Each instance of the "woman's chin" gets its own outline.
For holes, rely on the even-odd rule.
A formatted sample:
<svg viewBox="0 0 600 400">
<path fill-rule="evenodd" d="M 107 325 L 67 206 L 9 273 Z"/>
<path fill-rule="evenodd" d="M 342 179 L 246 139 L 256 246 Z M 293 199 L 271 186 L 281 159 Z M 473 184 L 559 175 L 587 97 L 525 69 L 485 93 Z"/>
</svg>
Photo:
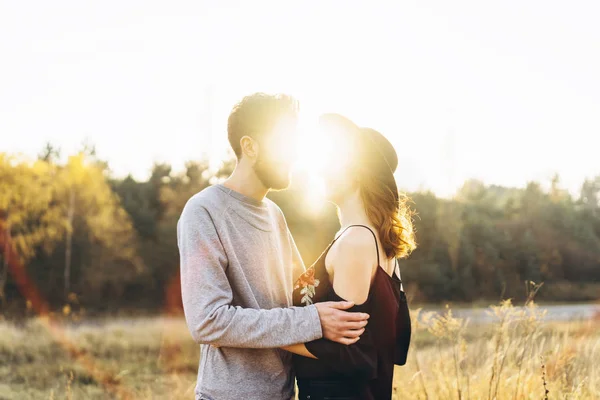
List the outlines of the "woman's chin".
<svg viewBox="0 0 600 400">
<path fill-rule="evenodd" d="M 335 196 L 337 195 L 333 192 L 327 191 L 324 196 L 324 198 L 327 202 L 332 203 L 336 206 L 339 202 L 339 196 Z"/>
</svg>

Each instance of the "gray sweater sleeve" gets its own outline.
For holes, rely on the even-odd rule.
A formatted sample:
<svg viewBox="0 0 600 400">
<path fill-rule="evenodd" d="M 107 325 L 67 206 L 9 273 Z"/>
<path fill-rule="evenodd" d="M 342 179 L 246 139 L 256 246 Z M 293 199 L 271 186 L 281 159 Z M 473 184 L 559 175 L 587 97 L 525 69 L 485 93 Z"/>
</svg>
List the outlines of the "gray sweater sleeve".
<svg viewBox="0 0 600 400">
<path fill-rule="evenodd" d="M 265 309 L 244 308 L 232 305 L 233 296 L 231 287 L 225 272 L 228 260 L 214 223 L 208 211 L 198 204 L 190 205 L 185 207 L 177 226 L 183 304 L 186 321 L 193 338 L 198 343 L 224 347 L 255 348 L 273 348 L 311 341 L 323 337 L 318 314 L 315 306 Z"/>
<path fill-rule="evenodd" d="M 288 234 L 292 250 L 293 268 L 293 277 L 294 283 L 298 279 L 300 275 L 304 273 L 306 269 L 298 249 L 293 238 L 291 234 L 288 229 Z"/>
</svg>

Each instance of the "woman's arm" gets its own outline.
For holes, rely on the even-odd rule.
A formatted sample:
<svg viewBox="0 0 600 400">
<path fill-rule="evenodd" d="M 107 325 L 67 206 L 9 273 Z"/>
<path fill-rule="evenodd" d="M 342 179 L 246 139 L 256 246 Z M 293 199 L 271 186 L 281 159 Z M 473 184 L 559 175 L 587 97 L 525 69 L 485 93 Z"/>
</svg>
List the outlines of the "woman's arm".
<svg viewBox="0 0 600 400">
<path fill-rule="evenodd" d="M 328 263 L 333 274 L 333 289 L 338 296 L 357 305 L 361 305 L 366 302 L 370 290 L 372 278 L 377 266 L 377 249 L 374 245 L 372 233 L 365 229 L 361 229 L 357 227 L 349 229 L 332 247 L 326 258 L 327 263 Z"/>
<path fill-rule="evenodd" d="M 376 254 L 373 247 L 371 235 L 367 230 L 349 230 L 346 235 L 337 242 L 335 248 L 332 248 L 327 258 L 333 270 L 333 286 L 337 296 L 358 304 L 347 311 L 368 312 L 367 300 L 374 268 L 376 264 Z M 328 364 L 334 369 L 343 372 L 351 372 L 362 371 L 369 376 L 377 367 L 377 359 L 376 349 L 373 343 L 368 325 L 363 334 L 357 342 L 347 345 L 336 343 L 325 339 L 315 340 L 307 343 L 283 347 L 287 351 L 307 357 L 319 359 Z"/>
<path fill-rule="evenodd" d="M 296 344 L 288 346 L 282 347 L 283 350 L 306 357 L 316 359 L 318 358 L 311 353 L 310 353 L 306 347 L 305 344 L 301 343 L 300 344 Z"/>
</svg>

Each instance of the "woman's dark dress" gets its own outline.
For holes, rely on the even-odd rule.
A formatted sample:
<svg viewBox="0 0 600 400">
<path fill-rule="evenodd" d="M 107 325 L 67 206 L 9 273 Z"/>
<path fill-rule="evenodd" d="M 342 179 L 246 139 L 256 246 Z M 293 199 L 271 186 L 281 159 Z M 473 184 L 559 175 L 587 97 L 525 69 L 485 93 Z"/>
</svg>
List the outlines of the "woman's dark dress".
<svg viewBox="0 0 600 400">
<path fill-rule="evenodd" d="M 315 340 L 306 344 L 307 349 L 319 359 L 314 359 L 296 355 L 292 356 L 298 383 L 300 400 L 376 400 L 391 400 L 394 365 L 405 365 L 411 334 L 410 317 L 405 295 L 401 288 L 401 282 L 396 273 L 391 277 L 380 266 L 378 253 L 378 267 L 365 304 L 353 306 L 349 311 L 367 312 L 370 316 L 365 331 L 357 343 L 347 346 L 324 339 Z M 305 306 L 317 302 L 345 300 L 336 294 L 325 267 L 325 258 L 335 239 L 315 263 L 297 280 L 293 293 L 294 306 Z M 378 249 L 376 236 L 367 226 L 355 225 L 369 229 L 374 236 L 377 253 Z"/>
</svg>

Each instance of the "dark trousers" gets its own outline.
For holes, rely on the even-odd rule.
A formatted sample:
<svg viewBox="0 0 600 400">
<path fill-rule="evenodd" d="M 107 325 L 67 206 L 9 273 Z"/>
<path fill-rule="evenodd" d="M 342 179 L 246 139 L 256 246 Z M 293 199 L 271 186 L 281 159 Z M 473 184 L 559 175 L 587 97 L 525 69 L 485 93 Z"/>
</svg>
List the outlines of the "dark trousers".
<svg viewBox="0 0 600 400">
<path fill-rule="evenodd" d="M 368 392 L 368 386 L 365 381 L 347 380 L 303 379 L 298 379 L 299 396 L 299 400 L 367 400 L 372 398 Z"/>
</svg>

